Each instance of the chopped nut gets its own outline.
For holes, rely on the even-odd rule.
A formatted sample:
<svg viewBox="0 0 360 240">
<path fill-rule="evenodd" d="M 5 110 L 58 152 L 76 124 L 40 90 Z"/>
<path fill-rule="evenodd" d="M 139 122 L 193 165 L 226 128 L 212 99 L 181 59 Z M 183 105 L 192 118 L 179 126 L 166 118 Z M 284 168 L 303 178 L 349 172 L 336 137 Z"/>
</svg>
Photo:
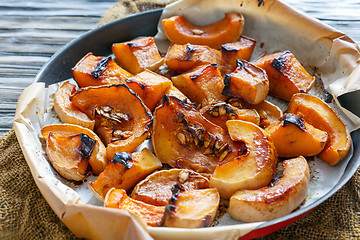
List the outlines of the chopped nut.
<svg viewBox="0 0 360 240">
<path fill-rule="evenodd" d="M 199 29 L 193 29 L 192 32 L 196 35 L 200 35 L 204 33 L 204 31 Z"/>
<path fill-rule="evenodd" d="M 189 177 L 189 172 L 187 171 L 180 171 L 178 175 L 178 180 L 180 184 L 184 183 Z"/>
<path fill-rule="evenodd" d="M 257 113 L 259 113 L 261 119 L 265 119 L 269 117 L 268 116 L 266 112 L 267 111 L 261 110 Z"/>
</svg>

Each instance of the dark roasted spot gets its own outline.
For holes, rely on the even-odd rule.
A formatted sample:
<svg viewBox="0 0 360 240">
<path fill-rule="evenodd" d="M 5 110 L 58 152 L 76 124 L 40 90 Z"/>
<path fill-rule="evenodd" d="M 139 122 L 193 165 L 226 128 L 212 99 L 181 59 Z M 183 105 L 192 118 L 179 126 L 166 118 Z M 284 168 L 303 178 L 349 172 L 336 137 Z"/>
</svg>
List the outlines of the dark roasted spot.
<svg viewBox="0 0 360 240">
<path fill-rule="evenodd" d="M 259 8 L 262 4 L 264 7 L 265 3 L 265 0 L 258 0 L 258 6 Z"/>
<path fill-rule="evenodd" d="M 170 199 L 169 200 L 169 205 L 175 205 L 176 202 L 178 198 L 179 193 L 184 190 L 182 186 L 177 183 L 171 188 L 172 195 Z"/>
<path fill-rule="evenodd" d="M 194 75 L 191 75 L 190 78 L 193 82 L 194 81 L 202 74 L 198 74 Z"/>
<path fill-rule="evenodd" d="M 82 158 L 88 160 L 90 157 L 92 153 L 96 143 L 96 140 L 93 139 L 88 136 L 87 134 L 82 133 L 77 135 L 80 136 L 81 142 L 80 153 L 81 151 Z"/>
<path fill-rule="evenodd" d="M 163 94 L 162 99 L 162 104 L 163 106 L 168 105 L 169 105 L 169 97 L 165 94 Z"/>
<path fill-rule="evenodd" d="M 323 91 L 325 95 L 324 96 L 324 101 L 327 103 L 331 103 L 333 101 L 333 97 L 329 92 L 324 89 L 321 91 Z"/>
<path fill-rule="evenodd" d="M 288 114 L 284 114 L 284 116 L 279 119 L 282 121 L 283 121 L 283 127 L 287 126 L 289 124 L 293 124 L 300 128 L 301 130 L 305 130 L 306 128 L 305 129 L 304 119 L 302 117 L 296 116 L 292 114 L 286 113 Z"/>
<path fill-rule="evenodd" d="M 126 152 L 121 152 L 119 153 L 115 153 L 113 158 L 112 161 L 114 163 L 120 163 L 124 165 L 126 170 L 131 168 L 133 164 L 131 160 L 132 160 L 132 158 L 130 154 Z"/>
<path fill-rule="evenodd" d="M 189 61 L 191 57 L 193 51 L 194 52 L 196 49 L 197 48 L 193 45 L 188 43 L 186 46 L 187 46 L 187 55 L 185 59 L 187 61 Z"/>
<path fill-rule="evenodd" d="M 221 51 L 228 52 L 236 52 L 239 50 L 230 46 L 232 45 L 228 44 L 223 44 L 221 47 Z"/>
<path fill-rule="evenodd" d="M 98 78 L 104 70 L 105 70 L 108 63 L 111 58 L 110 56 L 108 57 L 106 57 L 99 61 L 95 69 L 91 74 L 94 78 Z"/>
<path fill-rule="evenodd" d="M 239 69 L 243 70 L 245 66 L 244 67 L 244 62 L 242 60 L 238 59 L 236 60 L 237 68 L 241 68 Z"/>
</svg>

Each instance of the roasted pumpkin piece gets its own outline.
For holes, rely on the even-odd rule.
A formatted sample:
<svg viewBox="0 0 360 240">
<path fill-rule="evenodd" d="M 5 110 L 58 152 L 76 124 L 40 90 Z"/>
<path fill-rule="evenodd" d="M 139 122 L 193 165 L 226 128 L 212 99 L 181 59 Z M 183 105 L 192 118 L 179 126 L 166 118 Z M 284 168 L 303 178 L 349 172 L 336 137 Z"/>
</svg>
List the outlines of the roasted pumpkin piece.
<svg viewBox="0 0 360 240">
<path fill-rule="evenodd" d="M 290 51 L 285 51 L 272 54 L 261 57 L 253 62 L 253 64 L 265 70 L 268 76 L 270 85 L 269 94 L 289 101 L 293 94 L 300 93 L 307 93 L 312 87 L 315 81 L 315 77 L 311 76 L 304 68 L 301 64 Z"/>
<path fill-rule="evenodd" d="M 110 57 L 95 56 L 90 52 L 81 59 L 75 66 L 72 70 L 74 80 L 78 83 L 79 87 L 83 88 L 83 87 L 104 85 L 113 84 L 117 84 L 124 83 L 126 79 L 132 76 L 131 74 L 117 65 L 114 60 Z"/>
<path fill-rule="evenodd" d="M 113 44 L 112 48 L 112 52 L 114 53 L 117 63 L 132 74 L 136 74 L 146 69 L 153 71 L 159 68 L 164 63 L 164 59 L 160 55 L 154 39 L 153 37 L 145 37 L 126 42 Z"/>
<path fill-rule="evenodd" d="M 139 182 L 156 170 L 161 168 L 162 166 L 161 162 L 155 157 L 151 151 L 145 148 L 140 152 L 129 153 L 125 152 L 115 153 L 115 154 L 112 160 L 107 166 L 104 171 L 100 174 L 95 182 L 90 182 L 89 187 L 93 193 L 99 200 L 103 200 L 107 192 L 113 187 L 119 189 L 123 189 L 128 192 L 131 189 Z"/>
<path fill-rule="evenodd" d="M 194 171 L 186 169 L 175 169 L 158 171 L 153 173 L 137 184 L 133 190 L 131 196 L 132 198 L 152 205 L 161 206 L 165 206 L 169 204 L 169 201 L 172 195 L 172 187 L 177 184 L 181 186 L 184 191 L 191 191 L 189 190 L 208 188 L 208 179 L 205 177 Z"/>
<path fill-rule="evenodd" d="M 70 100 L 70 96 L 76 92 L 76 86 L 68 81 L 65 81 L 60 85 L 55 93 L 54 100 L 54 109 L 60 119 L 63 123 L 67 123 L 79 125 L 89 129 L 93 130 L 95 121 L 90 119 L 87 115 L 79 110 Z"/>
<path fill-rule="evenodd" d="M 41 131 L 43 138 L 47 141 L 51 132 L 52 136 L 53 134 L 53 139 L 55 139 L 52 144 L 55 146 L 57 137 L 61 140 L 61 138 L 67 138 L 76 135 L 85 134 L 96 142 L 91 154 L 87 160 L 91 167 L 92 173 L 96 175 L 100 174 L 105 168 L 108 163 L 106 156 L 106 149 L 104 145 L 98 136 L 91 130 L 77 125 L 69 124 L 54 124 L 52 125 L 48 125 L 42 128 Z M 66 155 L 70 148 L 66 150 L 66 146 L 62 148 L 66 151 L 62 154 Z M 66 143 L 66 139 L 62 142 Z"/>
<path fill-rule="evenodd" d="M 152 116 L 148 108 L 146 107 L 138 96 L 124 84 L 120 84 L 118 85 L 112 85 L 92 87 L 83 88 L 78 91 L 71 97 L 71 101 L 82 111 L 86 113 L 90 118 L 95 120 L 95 130 L 102 140 L 107 146 L 107 157 L 110 161 L 113 157 L 115 152 L 132 152 L 149 136 L 149 127 L 152 121 Z"/>
<path fill-rule="evenodd" d="M 275 171 L 277 163 L 277 156 L 275 147 L 271 140 L 264 131 L 264 130 L 252 123 L 239 120 L 229 120 L 226 124 L 228 128 L 229 135 L 233 141 L 239 141 L 244 142 L 247 150 L 246 154 L 238 157 L 228 163 L 217 166 L 214 171 L 210 179 L 210 187 L 214 187 L 217 188 L 222 198 L 228 199 L 237 191 L 241 189 L 257 189 L 261 187 L 267 186 L 270 182 Z"/>
<path fill-rule="evenodd" d="M 171 85 L 164 93 L 165 94 L 168 96 L 173 96 L 183 101 L 185 101 L 187 98 L 181 91 L 172 84 Z"/>
<path fill-rule="evenodd" d="M 260 120 L 260 116 L 259 115 L 255 110 L 251 109 L 241 109 L 231 106 L 231 105 L 224 102 L 220 102 L 222 103 L 214 103 L 206 106 L 200 109 L 200 111 L 205 118 L 206 118 L 213 123 L 221 127 L 226 130 L 227 130 L 226 123 L 228 120 L 239 120 L 248 121 L 253 123 L 257 125 L 259 125 Z"/>
<path fill-rule="evenodd" d="M 237 59 L 249 61 L 255 47 L 256 42 L 254 39 L 247 37 L 243 36 L 242 35 L 238 41 L 230 43 L 227 43 L 221 46 L 221 55 L 220 70 L 223 76 L 232 72 L 236 69 L 237 65 Z"/>
<path fill-rule="evenodd" d="M 127 79 L 126 82 L 127 86 L 137 94 L 143 101 L 146 106 L 147 106 L 152 112 L 160 100 L 165 91 L 172 85 L 172 82 L 168 79 L 153 72 L 149 70 L 145 69 L 145 70 L 139 73 L 133 77 Z"/>
<path fill-rule="evenodd" d="M 301 116 L 297 116 L 293 114 L 288 113 L 281 117 L 278 123 L 275 123 L 267 127 L 265 130 L 270 136 L 273 141 L 277 151 L 279 157 L 283 157 L 314 156 L 321 152 L 325 146 L 328 137 L 327 133 L 314 127 L 306 122 Z"/>
<path fill-rule="evenodd" d="M 155 206 L 135 200 L 127 196 L 126 191 L 122 189 L 118 189 L 112 188 L 108 192 L 105 198 L 104 203 L 104 207 L 114 208 L 119 209 L 123 209 L 128 211 L 139 216 L 146 222 L 148 226 L 156 227 L 161 221 L 164 215 L 165 207 L 161 206 Z"/>
<path fill-rule="evenodd" d="M 268 94 L 269 90 L 269 81 L 266 72 L 262 69 L 244 60 L 237 60 L 237 67 L 234 72 L 226 75 L 224 79 L 224 88 L 222 94 L 227 96 L 240 98 L 252 104 L 258 104 L 264 100 Z"/>
<path fill-rule="evenodd" d="M 272 220 L 289 214 L 301 204 L 305 199 L 310 178 L 308 163 L 304 157 L 300 157 L 283 161 L 284 171 L 283 175 L 280 179 L 273 187 L 265 187 L 255 190 L 240 190 L 233 195 L 230 199 L 228 212 L 232 218 L 246 222 L 256 222 Z"/>
<path fill-rule="evenodd" d="M 178 76 L 172 77 L 173 84 L 190 99 L 194 103 L 199 105 L 205 106 L 214 102 L 225 101 L 228 97 L 221 94 L 224 87 L 224 83 L 219 70 L 218 71 L 217 65 L 213 65 L 204 65 L 196 67 Z"/>
<path fill-rule="evenodd" d="M 335 165 L 345 157 L 350 148 L 351 142 L 351 138 L 349 130 L 346 124 L 341 119 L 337 113 L 326 103 L 317 97 L 306 94 L 299 93 L 294 95 L 289 104 L 286 112 L 296 114 L 302 115 L 306 122 L 318 129 L 327 132 L 328 136 L 328 139 L 324 148 L 317 156 L 331 165 Z"/>
<path fill-rule="evenodd" d="M 212 173 L 216 166 L 220 164 L 229 162 L 235 157 L 243 154 L 243 143 L 234 143 L 223 129 L 207 120 L 199 111 L 190 105 L 174 97 L 164 95 L 162 105 L 155 109 L 152 136 L 152 141 L 155 154 L 159 158 L 162 163 L 166 163 L 173 167 L 190 169 L 204 173 Z"/>
<path fill-rule="evenodd" d="M 215 189 L 204 189 L 188 191 L 184 191 L 181 187 L 181 185 L 174 185 L 172 192 L 172 196 L 169 203 L 165 208 L 163 219 L 159 225 L 167 227 L 190 228 L 196 228 L 207 227 L 211 225 L 218 209 L 220 201 L 220 197 L 218 191 Z"/>
<path fill-rule="evenodd" d="M 200 65 L 211 64 L 218 64 L 221 59 L 221 54 L 219 50 L 213 49 L 207 46 L 203 45 L 195 45 L 188 43 L 184 45 L 175 44 L 171 44 L 165 57 L 165 61 L 166 65 L 172 69 L 176 70 L 178 72 L 184 72 L 189 70 L 195 67 Z"/>
<path fill-rule="evenodd" d="M 260 122 L 259 126 L 263 128 L 265 128 L 271 124 L 278 122 L 279 119 L 283 114 L 282 110 L 278 107 L 272 103 L 266 100 L 265 100 L 258 104 L 254 105 L 255 104 L 250 104 L 240 99 L 236 98 L 232 98 L 227 101 L 233 106 L 243 109 L 243 108 L 248 109 L 255 109 L 258 113 L 260 117 Z"/>
<path fill-rule="evenodd" d="M 169 18 L 162 20 L 162 26 L 167 37 L 171 42 L 179 44 L 184 44 L 189 43 L 193 44 L 206 45 L 216 49 L 220 49 L 223 44 L 237 41 L 242 34 L 244 26 L 244 17 L 239 13 L 226 13 L 224 18 L 220 21 L 204 27 L 196 26 L 187 21 L 184 16 L 173 16 Z"/>
</svg>

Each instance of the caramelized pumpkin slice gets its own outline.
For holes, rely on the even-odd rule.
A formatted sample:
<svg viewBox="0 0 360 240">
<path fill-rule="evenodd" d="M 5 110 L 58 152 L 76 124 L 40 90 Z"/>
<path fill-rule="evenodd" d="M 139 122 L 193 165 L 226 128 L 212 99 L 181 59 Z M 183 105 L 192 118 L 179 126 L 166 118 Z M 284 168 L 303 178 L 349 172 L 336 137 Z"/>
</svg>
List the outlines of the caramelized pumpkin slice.
<svg viewBox="0 0 360 240">
<path fill-rule="evenodd" d="M 183 101 L 185 101 L 187 98 L 181 91 L 172 84 L 171 85 L 167 90 L 166 90 L 164 94 L 166 94 L 168 96 L 173 96 Z"/>
<path fill-rule="evenodd" d="M 279 157 L 283 157 L 314 156 L 321 152 L 325 146 L 328 136 L 329 135 L 325 132 L 315 128 L 311 125 L 306 122 L 302 117 L 288 113 L 279 119 L 280 121 L 267 127 L 265 130 L 270 136 L 273 141 L 277 151 Z"/>
<path fill-rule="evenodd" d="M 72 70 L 74 79 L 78 84 L 82 88 L 90 86 L 95 86 L 113 84 L 117 84 L 124 83 L 126 79 L 132 76 L 131 74 L 123 69 L 117 65 L 111 57 L 107 57 L 95 56 L 91 53 L 88 53 L 78 62 Z"/>
<path fill-rule="evenodd" d="M 220 197 L 218 191 L 215 189 L 202 189 L 198 190 L 186 191 L 182 190 L 181 185 L 175 185 L 172 190 L 172 196 L 170 200 L 170 204 L 166 206 L 163 218 L 159 226 L 171 227 L 186 228 L 196 228 L 207 227 L 211 225 L 218 209 L 220 201 Z"/>
<path fill-rule="evenodd" d="M 220 49 L 223 44 L 237 41 L 242 34 L 244 25 L 244 17 L 239 13 L 226 13 L 224 18 L 220 21 L 210 25 L 203 27 L 195 26 L 187 21 L 183 16 L 175 16 L 162 20 L 162 26 L 167 37 L 171 42 L 179 44 L 184 44 L 188 43 L 202 45 L 207 45 L 211 47 L 216 49 Z"/>
<path fill-rule="evenodd" d="M 269 81 L 266 72 L 262 69 L 246 61 L 242 60 L 237 60 L 237 67 L 235 71 L 225 76 L 224 83 L 224 88 L 222 92 L 225 96 L 235 97 L 243 99 L 251 104 L 258 104 L 264 100 L 268 94 L 269 90 Z"/>
<path fill-rule="evenodd" d="M 86 113 L 91 119 L 95 119 L 95 130 L 103 141 L 107 146 L 107 157 L 110 161 L 113 157 L 115 152 L 132 152 L 148 137 L 149 131 L 149 127 L 152 121 L 152 116 L 148 109 L 143 103 L 139 97 L 124 84 L 120 84 L 118 85 L 111 85 L 85 88 L 80 90 L 71 97 L 71 101 L 82 111 Z"/>
<path fill-rule="evenodd" d="M 149 226 L 156 227 L 161 221 L 164 215 L 165 207 L 159 206 L 155 206 L 138 201 L 128 197 L 125 190 L 112 188 L 108 192 L 105 198 L 104 202 L 104 206 L 106 207 L 126 210 L 141 217 L 147 224 Z"/>
<path fill-rule="evenodd" d="M 273 186 L 261 188 L 257 190 L 240 190 L 233 195 L 230 199 L 229 207 L 228 211 L 231 217 L 238 220 L 246 222 L 256 222 L 272 220 L 289 214 L 301 204 L 305 199 L 310 178 L 308 163 L 304 157 L 300 157 L 283 161 L 284 169 L 283 177 Z"/>
<path fill-rule="evenodd" d="M 132 198 L 152 205 L 161 206 L 165 206 L 169 204 L 169 201 L 172 195 L 171 189 L 175 184 L 181 185 L 184 191 L 188 191 L 196 189 L 208 188 L 208 179 L 205 177 L 194 171 L 186 169 L 171 169 L 169 170 L 164 170 L 155 172 L 150 175 L 136 185 L 132 192 L 131 196 Z"/>
<path fill-rule="evenodd" d="M 275 147 L 271 140 L 261 128 L 252 123 L 239 120 L 229 120 L 226 124 L 228 128 L 229 134 L 232 140 L 244 142 L 248 152 L 246 154 L 236 158 L 231 162 L 217 166 L 210 179 L 210 187 L 214 187 L 217 188 L 222 198 L 229 199 L 237 190 L 244 189 L 255 189 L 266 186 L 269 184 L 275 171 L 277 163 L 277 156 Z"/>
<path fill-rule="evenodd" d="M 153 111 L 160 100 L 165 91 L 172 85 L 172 82 L 168 79 L 153 72 L 149 70 L 145 69 L 145 70 L 130 78 L 126 80 L 127 86 L 137 94 L 142 100 L 147 107 L 152 111 Z"/>
<path fill-rule="evenodd" d="M 270 88 L 269 93 L 270 95 L 282 98 L 286 100 L 290 100 L 293 94 L 300 93 L 307 93 L 312 87 L 315 81 L 315 77 L 311 76 L 304 68 L 300 63 L 290 51 L 286 51 L 264 56 L 254 61 L 253 64 L 265 70 L 268 76 L 270 84 Z"/>
<path fill-rule="evenodd" d="M 257 111 L 260 117 L 260 122 L 259 126 L 263 128 L 265 128 L 271 124 L 278 122 L 279 119 L 283 114 L 282 110 L 278 107 L 272 103 L 266 100 L 256 105 L 250 104 L 240 99 L 236 98 L 232 98 L 227 101 L 233 106 L 243 109 L 243 108 L 248 109 L 253 109 Z"/>
<path fill-rule="evenodd" d="M 249 61 L 255 47 L 256 41 L 253 39 L 248 37 L 242 36 L 241 36 L 239 40 L 235 42 L 227 43 L 221 46 L 221 55 L 220 70 L 223 76 L 232 72 L 236 69 L 237 65 L 237 59 Z"/>
<path fill-rule="evenodd" d="M 46 126 L 41 129 L 41 133 L 46 142 L 51 132 L 54 138 L 61 138 L 59 137 L 67 138 L 76 135 L 82 134 L 86 134 L 90 138 L 96 141 L 95 145 L 89 158 L 88 157 L 88 162 L 92 169 L 92 173 L 96 175 L 100 174 L 105 168 L 108 162 L 106 158 L 106 151 L 105 147 L 98 136 L 94 132 L 89 129 L 77 125 L 69 124 L 55 124 Z M 70 147 L 68 150 L 64 147 L 65 151 L 63 154 L 67 155 L 67 151 L 70 151 Z M 65 143 L 67 141 L 62 141 Z"/>
<path fill-rule="evenodd" d="M 164 63 L 164 59 L 160 55 L 154 39 L 153 37 L 145 37 L 126 42 L 113 44 L 112 51 L 116 58 L 117 63 L 132 74 L 136 74 L 146 69 L 153 71 L 159 68 Z"/>
<path fill-rule="evenodd" d="M 90 119 L 87 115 L 79 110 L 70 100 L 70 96 L 76 92 L 76 86 L 68 81 L 65 81 L 59 86 L 55 94 L 54 99 L 54 109 L 60 119 L 63 123 L 67 123 L 79 125 L 89 129 L 93 130 L 95 121 Z"/>
<path fill-rule="evenodd" d="M 207 120 L 197 109 L 174 97 L 164 95 L 162 106 L 157 107 L 154 113 L 154 121 L 152 135 L 152 141 L 155 153 L 162 163 L 166 163 L 175 168 L 185 168 L 194 170 L 198 172 L 212 173 L 217 165 L 229 162 L 235 157 L 243 154 L 243 143 L 234 143 L 223 129 Z"/>
<path fill-rule="evenodd" d="M 286 112 L 302 115 L 306 122 L 319 129 L 328 133 L 328 139 L 324 148 L 317 156 L 331 165 L 335 165 L 345 157 L 350 148 L 351 142 L 351 138 L 349 130 L 346 124 L 341 119 L 337 113 L 327 104 L 318 97 L 300 93 L 293 96 L 289 104 Z"/>
<path fill-rule="evenodd" d="M 200 109 L 200 113 L 201 112 L 203 116 L 213 123 L 221 127 L 226 130 L 227 130 L 226 122 L 229 120 L 239 120 L 248 121 L 253 123 L 259 126 L 260 118 L 259 114 L 255 110 L 251 109 L 241 109 L 231 106 L 231 105 L 224 102 L 220 102 L 222 103 L 214 103 L 206 106 Z"/>
<path fill-rule="evenodd" d="M 161 168 L 162 166 L 161 162 L 145 147 L 141 152 L 135 152 L 130 154 L 126 152 L 115 153 L 115 154 L 112 160 L 101 174 L 100 174 L 95 182 L 90 182 L 89 187 L 93 193 L 99 200 L 103 200 L 107 192 L 113 187 L 127 191 L 131 189 L 139 182 L 156 170 Z"/>
<path fill-rule="evenodd" d="M 165 61 L 166 65 L 172 69 L 176 70 L 178 72 L 184 72 L 189 70 L 197 66 L 207 64 L 219 64 L 221 57 L 221 53 L 217 50 L 204 45 L 195 45 L 188 43 L 184 45 L 173 44 L 169 47 L 168 51 L 165 57 Z"/>
<path fill-rule="evenodd" d="M 173 84 L 182 92 L 193 102 L 205 106 L 214 102 L 225 101 L 228 97 L 221 94 L 224 87 L 224 83 L 219 70 L 218 71 L 217 65 L 213 65 L 204 65 L 196 67 L 182 74 L 172 78 Z"/>
</svg>

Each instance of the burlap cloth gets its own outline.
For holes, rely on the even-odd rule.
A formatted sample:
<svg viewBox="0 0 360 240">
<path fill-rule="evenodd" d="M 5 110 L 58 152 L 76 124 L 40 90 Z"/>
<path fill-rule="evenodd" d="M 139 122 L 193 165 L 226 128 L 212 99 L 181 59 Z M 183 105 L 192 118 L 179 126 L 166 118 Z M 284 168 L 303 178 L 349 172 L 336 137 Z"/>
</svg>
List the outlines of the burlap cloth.
<svg viewBox="0 0 360 240">
<path fill-rule="evenodd" d="M 77 239 L 57 217 L 39 191 L 33 179 L 13 130 L 0 137 L 0 239 Z M 263 239 L 360 239 L 360 168 L 349 182 L 330 198 L 319 206 L 308 215 L 295 223 L 281 230 L 262 238 Z M 99 24 L 100 25 L 131 14 L 147 10 L 164 7 L 164 3 L 154 1 L 140 0 L 138 1 L 123 1 L 116 4 L 105 13 Z"/>
</svg>

